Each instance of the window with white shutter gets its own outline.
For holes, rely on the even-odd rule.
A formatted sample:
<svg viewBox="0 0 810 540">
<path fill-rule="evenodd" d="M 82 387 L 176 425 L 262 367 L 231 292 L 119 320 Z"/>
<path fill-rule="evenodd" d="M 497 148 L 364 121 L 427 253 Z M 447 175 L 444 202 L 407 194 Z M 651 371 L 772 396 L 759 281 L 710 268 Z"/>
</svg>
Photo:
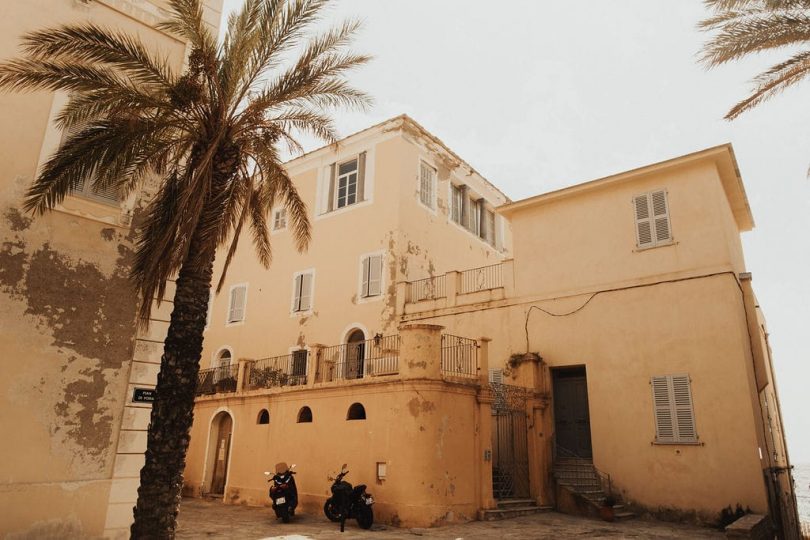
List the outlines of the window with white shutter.
<svg viewBox="0 0 810 540">
<path fill-rule="evenodd" d="M 503 369 L 495 368 L 489 368 L 489 383 L 502 384 L 503 382 Z"/>
<path fill-rule="evenodd" d="M 293 304 L 292 311 L 297 312 L 305 312 L 311 310 L 312 304 L 314 273 L 311 271 L 302 273 L 296 275 L 294 279 Z"/>
<path fill-rule="evenodd" d="M 420 202 L 425 206 L 431 209 L 435 209 L 436 189 L 436 170 L 425 162 L 420 161 L 420 184 L 419 192 Z"/>
<path fill-rule="evenodd" d="M 286 208 L 279 208 L 274 211 L 273 216 L 272 229 L 275 231 L 285 229 L 287 225 L 287 221 Z"/>
<path fill-rule="evenodd" d="M 637 240 L 637 247 L 644 248 L 671 243 L 672 238 L 666 191 L 661 190 L 635 196 L 633 202 L 635 216 Z"/>
<path fill-rule="evenodd" d="M 94 185 L 95 173 L 91 172 L 89 176 L 78 180 L 71 185 L 71 195 L 83 197 L 114 206 L 120 206 L 119 190 L 113 186 L 100 187 Z M 77 125 L 62 132 L 59 147 L 63 146 L 70 137 L 81 132 L 85 125 Z"/>
<path fill-rule="evenodd" d="M 462 187 L 451 184 L 451 220 L 459 224 L 462 224 L 463 205 L 464 195 Z"/>
<path fill-rule="evenodd" d="M 362 275 L 361 288 L 361 297 L 364 298 L 379 296 L 382 291 L 382 268 L 383 258 L 380 254 L 363 257 L 361 268 Z"/>
<path fill-rule="evenodd" d="M 229 309 L 227 322 L 231 323 L 243 321 L 245 317 L 247 285 L 242 284 L 233 286 L 230 291 Z"/>
<path fill-rule="evenodd" d="M 696 443 L 698 439 L 696 431 L 689 375 L 684 374 L 675 375 L 653 376 L 651 382 L 656 430 L 656 442 L 663 443 Z"/>
</svg>

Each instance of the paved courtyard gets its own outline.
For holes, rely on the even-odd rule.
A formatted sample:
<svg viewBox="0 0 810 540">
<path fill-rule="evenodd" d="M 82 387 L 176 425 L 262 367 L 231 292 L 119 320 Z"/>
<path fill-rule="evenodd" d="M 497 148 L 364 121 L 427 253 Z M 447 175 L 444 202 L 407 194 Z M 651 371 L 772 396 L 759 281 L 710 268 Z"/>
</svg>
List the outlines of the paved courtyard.
<svg viewBox="0 0 810 540">
<path fill-rule="evenodd" d="M 224 505 L 220 502 L 200 499 L 184 499 L 180 509 L 177 539 L 290 540 L 378 540 L 416 540 L 420 538 L 451 540 L 525 540 L 563 538 L 619 538 L 662 539 L 685 538 L 693 539 L 712 538 L 724 538 L 723 534 L 715 530 L 684 525 L 637 519 L 615 523 L 576 517 L 552 512 L 493 522 L 477 522 L 432 529 L 406 529 L 377 525 L 367 531 L 359 529 L 355 521 L 347 521 L 345 534 L 339 533 L 339 525 L 330 522 L 322 515 L 299 515 L 288 525 L 276 520 L 270 508 L 262 508 Z"/>
</svg>

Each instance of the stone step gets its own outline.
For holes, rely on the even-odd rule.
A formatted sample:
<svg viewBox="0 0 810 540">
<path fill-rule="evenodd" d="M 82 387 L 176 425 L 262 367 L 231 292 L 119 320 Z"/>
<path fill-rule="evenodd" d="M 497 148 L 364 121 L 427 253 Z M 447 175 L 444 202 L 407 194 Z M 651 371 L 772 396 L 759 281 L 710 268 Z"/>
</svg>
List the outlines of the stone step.
<svg viewBox="0 0 810 540">
<path fill-rule="evenodd" d="M 540 506 L 532 505 L 530 506 L 519 506 L 486 510 L 482 512 L 482 520 L 486 521 L 490 521 L 514 518 L 516 517 L 535 514 L 544 512 L 548 512 L 552 510 L 552 506 Z"/>
<path fill-rule="evenodd" d="M 506 509 L 514 507 L 525 507 L 532 506 L 536 504 L 533 499 L 519 499 L 501 499 L 497 501 L 497 505 L 499 509 Z"/>
</svg>

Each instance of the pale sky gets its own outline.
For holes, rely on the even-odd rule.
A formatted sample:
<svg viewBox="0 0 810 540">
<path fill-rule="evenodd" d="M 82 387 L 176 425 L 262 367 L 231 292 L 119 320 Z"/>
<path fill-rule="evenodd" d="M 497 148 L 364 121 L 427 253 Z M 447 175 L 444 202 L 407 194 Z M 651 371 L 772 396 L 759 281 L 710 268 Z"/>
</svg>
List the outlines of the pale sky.
<svg viewBox="0 0 810 540">
<path fill-rule="evenodd" d="M 694 61 L 705 38 L 695 27 L 706 12 L 701 0 L 632 0 L 561 2 L 529 0 L 337 0 L 327 16 L 334 21 L 356 16 L 365 22 L 353 50 L 374 55 L 375 61 L 355 73 L 351 81 L 377 100 L 371 111 L 335 114 L 342 136 L 402 113 L 411 115 L 514 200 L 612 174 L 726 142 L 732 142 L 757 226 L 742 236 L 746 259 L 756 293 L 767 318 L 791 459 L 795 463 L 810 463 L 810 368 L 804 340 L 810 333 L 810 243 L 804 235 L 810 233 L 810 131 L 810 83 L 801 84 L 731 123 L 721 119 L 727 109 L 747 95 L 749 78 L 788 53 L 764 56 L 707 72 Z M 242 0 L 226 0 L 226 11 L 242 4 Z"/>
</svg>

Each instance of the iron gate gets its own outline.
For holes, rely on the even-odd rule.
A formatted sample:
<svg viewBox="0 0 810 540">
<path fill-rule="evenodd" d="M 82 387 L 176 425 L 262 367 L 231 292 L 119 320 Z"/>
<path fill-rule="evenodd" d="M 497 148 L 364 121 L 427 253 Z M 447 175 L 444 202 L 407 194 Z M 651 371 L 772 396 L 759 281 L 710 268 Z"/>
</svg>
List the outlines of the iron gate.
<svg viewBox="0 0 810 540">
<path fill-rule="evenodd" d="M 495 499 L 518 498 L 530 497 L 526 405 L 530 393 L 528 389 L 519 386 L 491 383 L 494 400 L 492 407 L 492 476 L 493 495 Z"/>
</svg>

